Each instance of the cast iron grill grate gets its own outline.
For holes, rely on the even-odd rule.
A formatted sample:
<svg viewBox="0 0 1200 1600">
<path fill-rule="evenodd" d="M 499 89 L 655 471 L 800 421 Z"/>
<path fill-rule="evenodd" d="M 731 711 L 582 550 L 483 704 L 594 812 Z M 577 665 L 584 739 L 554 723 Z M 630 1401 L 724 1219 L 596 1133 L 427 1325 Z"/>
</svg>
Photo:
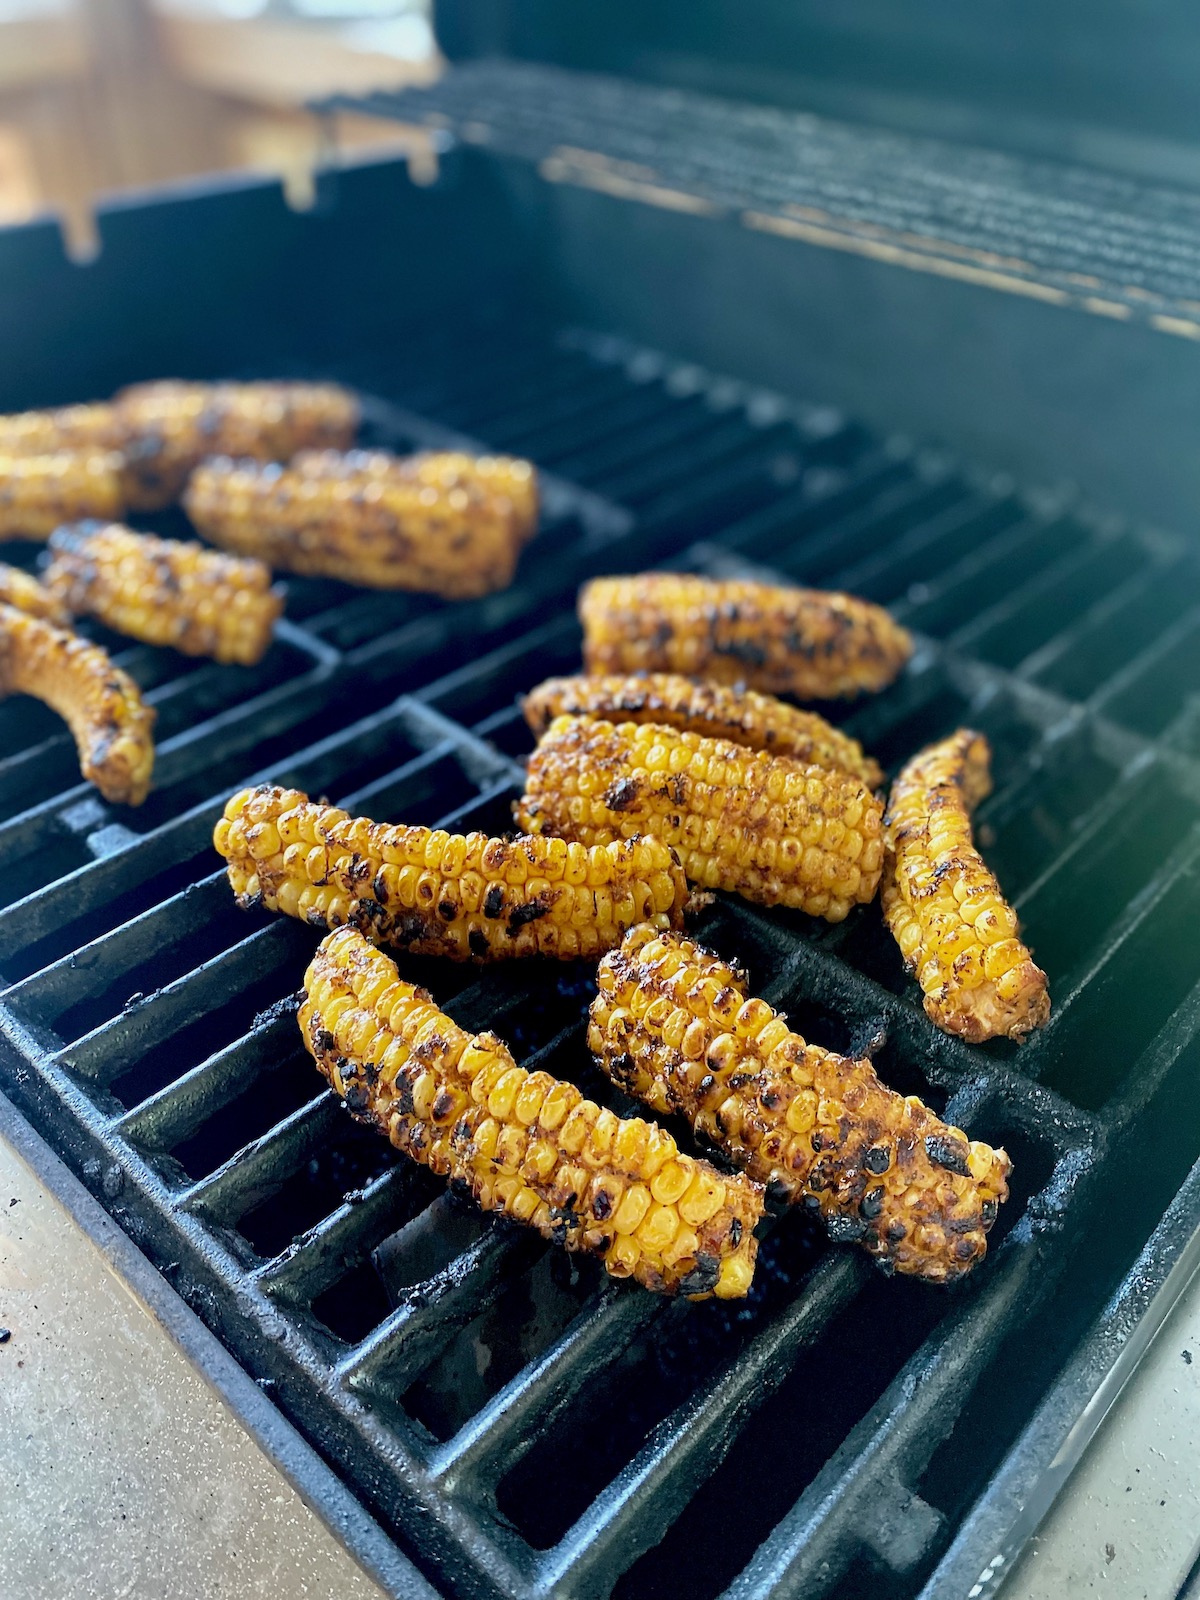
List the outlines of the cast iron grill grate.
<svg viewBox="0 0 1200 1600">
<path fill-rule="evenodd" d="M 455 608 L 306 581 L 292 585 L 288 623 L 260 668 L 219 670 L 141 648 L 120 655 L 161 709 L 159 785 L 141 812 L 112 812 L 77 777 L 59 727 L 22 701 L 0 706 L 3 896 L 0 924 L 4 1082 L 176 1286 L 430 1572 L 460 1595 L 828 1594 L 919 1590 L 1069 1347 L 1145 1239 L 1193 1161 L 1200 993 L 1188 956 L 1200 893 L 1200 770 L 1197 766 L 1195 559 L 1183 545 L 1016 486 L 610 339 L 521 333 L 454 347 L 413 346 L 406 385 L 366 362 L 341 374 L 372 392 L 371 430 L 399 447 L 466 430 L 495 447 L 525 450 L 553 473 L 547 526 L 509 593 Z M 969 1048 L 933 1030 L 872 907 L 834 928 L 722 900 L 701 929 L 813 1038 L 849 1049 L 883 1034 L 880 1074 L 1015 1155 L 1015 1186 L 983 1270 L 954 1294 L 886 1281 L 788 1216 L 766 1242 L 753 1296 L 743 1307 L 669 1305 L 469 1212 L 344 1116 L 302 1055 L 291 1004 L 315 935 L 300 925 L 237 913 L 210 848 L 211 827 L 232 788 L 268 775 L 380 818 L 504 829 L 530 742 L 514 700 L 543 677 L 578 664 L 573 594 L 584 574 L 654 562 L 852 587 L 890 604 L 920 635 L 911 670 L 881 698 L 835 712 L 888 764 L 967 719 L 992 739 L 998 789 L 979 812 L 984 838 L 1053 983 L 1054 1023 L 1026 1048 Z M 456 970 L 408 964 L 462 1023 L 496 1028 L 518 1051 L 618 1105 L 582 1047 L 588 976 L 574 969 Z"/>
</svg>

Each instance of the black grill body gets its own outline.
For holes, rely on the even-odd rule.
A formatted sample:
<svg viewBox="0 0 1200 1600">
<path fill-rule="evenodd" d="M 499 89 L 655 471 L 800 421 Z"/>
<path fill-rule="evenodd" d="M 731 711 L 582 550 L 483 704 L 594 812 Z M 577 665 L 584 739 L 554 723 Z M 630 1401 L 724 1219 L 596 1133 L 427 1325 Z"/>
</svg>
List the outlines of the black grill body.
<svg viewBox="0 0 1200 1600">
<path fill-rule="evenodd" d="M 729 328 L 711 322 L 728 282 L 690 288 L 678 268 L 710 214 L 574 185 L 570 226 L 515 135 L 497 152 L 499 115 L 475 147 L 447 137 L 439 184 L 421 189 L 397 163 L 339 172 L 309 215 L 289 213 L 273 185 L 244 183 L 114 208 L 101 218 L 102 255 L 86 268 L 67 264 L 49 225 L 0 235 L 0 406 L 79 400 L 146 376 L 321 374 L 363 391 L 370 439 L 399 449 L 462 437 L 531 455 L 550 475 L 545 526 L 508 593 L 459 606 L 294 580 L 277 644 L 256 669 L 219 668 L 107 639 L 160 710 L 157 788 L 140 811 L 113 810 L 81 783 L 62 727 L 23 700 L 0 706 L 2 1087 L 419 1566 L 447 1596 L 953 1595 L 994 1590 L 1069 1460 L 1187 1277 L 1200 1224 L 1200 999 L 1193 932 L 1200 895 L 1199 587 L 1194 546 L 1062 490 L 1041 490 L 815 401 L 804 360 L 790 352 L 786 386 L 756 386 L 754 358 L 715 371 L 695 359 L 754 320 L 760 350 L 786 305 L 731 306 Z M 684 1306 L 627 1288 L 467 1210 L 342 1114 L 303 1053 L 292 1013 L 313 930 L 235 909 L 209 840 L 230 791 L 269 776 L 381 819 L 505 829 L 529 744 L 516 696 L 579 661 L 573 594 L 586 575 L 658 564 L 847 587 L 891 605 L 920 639 L 911 669 L 884 696 L 830 710 L 892 769 L 919 744 L 970 721 L 992 740 L 998 786 L 979 814 L 981 836 L 1052 982 L 1054 1023 L 1027 1046 L 964 1047 L 929 1025 L 873 907 L 834 927 L 721 899 L 700 927 L 809 1037 L 846 1049 L 877 1039 L 880 1075 L 1015 1157 L 1014 1188 L 983 1267 L 953 1293 L 885 1279 L 790 1215 L 772 1230 L 747 1304 Z M 458 1020 L 508 1037 L 519 1054 L 620 1105 L 585 1057 L 586 971 L 537 966 L 480 972 L 408 963 Z M 577 262 L 588 229 L 625 273 L 599 289 Z M 639 340 L 648 308 L 673 296 L 672 355 Z M 1010 449 L 1052 451 L 1030 417 L 1011 413 Z"/>
</svg>

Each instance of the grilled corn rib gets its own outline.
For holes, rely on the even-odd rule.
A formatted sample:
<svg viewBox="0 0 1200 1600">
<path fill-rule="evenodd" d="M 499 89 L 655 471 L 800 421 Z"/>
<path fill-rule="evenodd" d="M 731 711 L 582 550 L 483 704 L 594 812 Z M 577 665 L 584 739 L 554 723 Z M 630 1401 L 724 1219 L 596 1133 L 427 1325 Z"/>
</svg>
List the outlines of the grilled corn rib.
<svg viewBox="0 0 1200 1600">
<path fill-rule="evenodd" d="M 69 451 L 105 451 L 120 448 L 121 432 L 115 408 L 109 403 L 90 403 L 49 410 L 0 415 L 0 457 L 10 454 L 25 455 L 43 455 Z"/>
<path fill-rule="evenodd" d="M 139 805 L 149 790 L 154 757 L 152 734 L 155 712 L 144 704 L 136 683 L 110 660 L 104 649 L 44 620 L 0 604 L 0 694 L 26 693 L 41 700 L 64 717 L 76 742 L 83 774 L 112 802 Z"/>
<path fill-rule="evenodd" d="M 184 502 L 194 523 L 212 542 L 238 553 L 258 556 L 276 568 L 309 575 L 334 577 L 366 587 L 430 592 L 448 599 L 473 598 L 504 588 L 511 582 L 520 552 L 527 509 L 462 474 L 447 486 L 430 480 L 430 457 L 409 461 L 362 452 L 306 454 L 288 468 L 222 459 L 208 462 L 193 474 Z"/>
<path fill-rule="evenodd" d="M 668 848 L 651 837 L 591 847 L 544 838 L 492 839 L 478 832 L 460 836 L 424 828 L 378 824 L 311 801 L 298 791 L 263 785 L 232 796 L 214 833 L 215 848 L 228 860 L 230 882 L 241 905 L 262 904 L 321 926 L 353 925 L 374 941 L 425 954 L 483 961 L 539 954 L 567 959 L 594 957 L 618 944 L 629 927 L 644 921 L 663 928 L 681 925 L 687 890 L 680 863 Z"/>
<path fill-rule="evenodd" d="M 69 626 L 70 616 L 57 598 L 31 575 L 17 568 L 0 563 L 0 604 L 7 605 L 60 626 Z"/>
<path fill-rule="evenodd" d="M 529 832 L 549 832 L 590 844 L 637 834 L 653 835 L 677 851 L 689 880 L 707 889 L 724 889 L 764 904 L 795 907 L 831 921 L 842 921 L 853 904 L 874 898 L 882 861 L 882 806 L 857 778 L 657 724 L 613 723 L 566 715 L 555 720 L 529 761 L 525 794 L 517 807 L 518 823 Z"/>
<path fill-rule="evenodd" d="M 893 785 L 885 824 L 886 858 L 882 898 L 884 915 L 910 971 L 914 971 L 922 988 L 926 1013 L 941 1028 L 974 1044 L 1001 1035 L 1020 1040 L 1049 1019 L 1050 1003 L 1046 977 L 1018 936 L 1017 918 L 973 844 L 970 813 L 990 789 L 989 748 L 984 735 L 965 729 L 921 752 L 904 767 Z"/>
<path fill-rule="evenodd" d="M 169 540 L 137 533 L 123 526 L 92 521 L 57 529 L 49 541 L 51 559 L 44 573 L 45 584 L 71 614 L 94 616 L 116 631 L 150 644 L 171 646 L 187 655 L 208 656 L 222 663 L 254 664 L 265 654 L 283 606 L 283 591 L 272 588 L 270 570 L 259 561 L 209 551 L 198 543 Z"/>
<path fill-rule="evenodd" d="M 686 574 L 650 573 L 631 577 L 594 579 L 580 591 L 579 614 L 584 630 L 584 661 L 588 673 L 670 672 L 810 699 L 845 697 L 881 689 L 894 680 L 913 651 L 911 637 L 883 608 L 850 595 L 740 581 L 713 580 Z"/>
<path fill-rule="evenodd" d="M 353 394 L 337 385 L 286 382 L 198 383 L 169 380 L 132 386 L 119 392 L 114 401 L 120 445 L 129 460 L 129 502 L 138 509 L 153 509 L 176 500 L 189 475 L 202 459 L 212 456 L 231 456 L 283 461 L 304 449 L 347 448 L 353 441 L 359 422 L 359 405 Z"/>
<path fill-rule="evenodd" d="M 682 1154 L 668 1133 L 640 1119 L 625 1120 L 589 1101 L 571 1084 L 517 1066 L 505 1045 L 493 1034 L 469 1035 L 438 1009 L 427 992 L 401 980 L 394 963 L 353 930 L 345 927 L 323 940 L 306 974 L 300 1024 L 306 1046 L 335 1091 L 359 1119 L 378 1129 L 400 1150 L 438 1174 L 464 1184 L 484 1210 L 507 1213 L 566 1249 L 595 1253 L 613 1278 L 633 1278 L 651 1290 L 696 1298 L 744 1296 L 752 1278 L 762 1197 L 757 1185 Z"/>
<path fill-rule="evenodd" d="M 818 716 L 756 691 L 694 681 L 678 675 L 649 673 L 611 676 L 577 676 L 548 679 L 523 700 L 524 718 L 538 736 L 561 714 L 587 715 L 614 722 L 654 722 L 713 738 L 724 739 L 817 766 L 852 773 L 874 790 L 883 780 L 878 763 L 864 754 L 861 745 Z"/>
<path fill-rule="evenodd" d="M 915 1096 L 903 1097 L 881 1084 L 869 1061 L 846 1058 L 805 1041 L 763 1000 L 745 997 L 746 975 L 686 938 L 639 927 L 599 964 L 597 996 L 590 1011 L 589 1045 L 612 1081 L 660 1112 L 677 1112 L 753 1177 L 821 1216 L 834 1240 L 860 1243 L 886 1270 L 949 1282 L 970 1270 L 986 1253 L 986 1236 L 1008 1192 L 1009 1157 L 937 1119 Z"/>
<path fill-rule="evenodd" d="M 80 452 L 61 451 L 50 454 L 0 454 L 0 539 L 45 538 L 60 524 L 89 517 L 118 518 L 124 508 L 124 459 L 119 453 L 102 451 Z"/>
<path fill-rule="evenodd" d="M 586 1100 L 575 1086 L 518 1067 L 503 1043 L 490 1034 L 470 1036 L 438 1010 L 427 993 L 401 980 L 394 964 L 351 929 L 343 929 L 325 938 L 306 975 L 300 1022 L 305 1041 L 321 1070 L 354 1113 L 386 1134 L 396 1146 L 437 1173 L 464 1183 L 485 1209 L 506 1212 L 568 1248 L 596 1252 L 614 1277 L 633 1277 L 651 1289 L 701 1298 L 742 1296 L 750 1284 L 756 1247 L 752 1232 L 762 1212 L 761 1190 L 743 1178 L 729 1178 L 679 1152 L 670 1134 L 639 1119 L 626 1121 Z"/>
</svg>

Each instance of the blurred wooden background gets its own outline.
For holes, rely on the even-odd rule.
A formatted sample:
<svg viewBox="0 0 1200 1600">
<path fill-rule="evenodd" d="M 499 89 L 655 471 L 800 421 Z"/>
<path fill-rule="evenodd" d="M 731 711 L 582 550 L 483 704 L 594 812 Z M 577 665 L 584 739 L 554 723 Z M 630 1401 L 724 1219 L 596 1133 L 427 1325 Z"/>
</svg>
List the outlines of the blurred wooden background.
<svg viewBox="0 0 1200 1600">
<path fill-rule="evenodd" d="M 241 167 L 280 175 L 294 203 L 305 204 L 313 166 L 327 134 L 304 105 L 321 94 L 428 80 L 441 68 L 420 9 L 380 15 L 332 19 L 306 18 L 270 2 L 260 14 L 238 19 L 200 2 L 187 9 L 169 0 L 0 0 L 0 224 L 22 221 L 50 209 L 60 214 L 71 249 L 85 256 L 94 244 L 92 208 L 97 196 L 207 172 Z M 427 158 L 422 136 L 365 117 L 338 117 L 334 129 L 337 146 L 349 152 L 406 149 L 418 165 Z"/>
</svg>

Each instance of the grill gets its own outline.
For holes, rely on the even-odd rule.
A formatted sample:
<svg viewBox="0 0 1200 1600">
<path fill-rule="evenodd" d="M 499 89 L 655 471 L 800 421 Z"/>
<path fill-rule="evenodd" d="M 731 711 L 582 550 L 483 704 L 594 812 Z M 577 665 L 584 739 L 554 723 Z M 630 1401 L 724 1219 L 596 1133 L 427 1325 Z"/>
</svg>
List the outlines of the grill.
<svg viewBox="0 0 1200 1600">
<path fill-rule="evenodd" d="M 458 606 L 292 580 L 286 622 L 258 668 L 217 668 L 104 637 L 159 710 L 156 789 L 140 811 L 112 811 L 78 777 L 60 725 L 24 701 L 2 705 L 0 1082 L 172 1284 L 443 1592 L 455 1596 L 843 1596 L 982 1595 L 996 1586 L 1069 1462 L 1188 1274 L 1199 1224 L 1200 989 L 1191 934 L 1200 904 L 1200 590 L 1194 546 L 1060 491 L 1041 491 L 807 402 L 570 322 L 571 293 L 519 282 L 532 254 L 505 211 L 504 184 L 526 182 L 506 157 L 455 150 L 429 192 L 391 165 L 345 174 L 326 208 L 294 218 L 266 185 L 145 204 L 105 219 L 106 254 L 86 272 L 65 265 L 36 228 L 1 241 L 16 266 L 49 275 L 54 303 L 102 334 L 42 381 L 21 367 L 40 332 L 14 329 L 14 405 L 71 397 L 162 370 L 320 371 L 361 389 L 371 442 L 401 449 L 465 438 L 532 456 L 549 474 L 545 526 L 508 593 Z M 793 1215 L 773 1227 L 746 1304 L 668 1304 L 474 1213 L 344 1115 L 300 1048 L 293 998 L 315 937 L 301 925 L 236 911 L 209 841 L 232 789 L 268 777 L 381 819 L 503 831 L 530 743 L 515 697 L 580 659 L 573 595 L 585 575 L 651 564 L 848 588 L 889 605 L 919 639 L 911 670 L 880 698 L 828 710 L 887 765 L 966 721 L 988 734 L 998 780 L 977 827 L 1053 986 L 1053 1023 L 1025 1047 L 961 1045 L 929 1024 L 872 907 L 833 927 L 720 899 L 699 929 L 812 1039 L 859 1052 L 874 1040 L 881 1078 L 1013 1155 L 1015 1184 L 983 1268 L 950 1293 L 883 1278 Z M 519 1056 L 625 1108 L 590 1066 L 582 1034 L 591 981 L 583 969 L 464 970 L 407 962 L 462 1025 L 495 1028 Z M 453 263 L 464 213 L 495 249 L 463 312 L 452 267 L 387 278 L 409 229 L 425 226 L 430 261 Z M 247 268 L 213 248 L 237 228 L 257 268 L 290 285 L 282 311 L 244 294 Z M 163 264 L 148 288 L 124 278 L 137 250 Z"/>
</svg>

